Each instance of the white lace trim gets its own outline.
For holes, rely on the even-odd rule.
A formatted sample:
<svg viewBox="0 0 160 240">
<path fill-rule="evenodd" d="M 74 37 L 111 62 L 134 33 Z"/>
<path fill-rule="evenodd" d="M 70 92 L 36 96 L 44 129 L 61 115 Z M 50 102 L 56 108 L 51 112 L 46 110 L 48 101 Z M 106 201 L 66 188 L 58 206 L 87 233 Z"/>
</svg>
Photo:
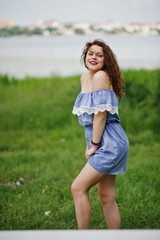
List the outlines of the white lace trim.
<svg viewBox="0 0 160 240">
<path fill-rule="evenodd" d="M 110 104 L 102 104 L 104 105 L 100 105 L 93 107 L 80 106 L 79 108 L 78 108 L 74 106 L 72 113 L 75 115 L 77 114 L 78 116 L 86 112 L 86 113 L 90 114 L 89 115 L 94 113 L 95 114 L 99 113 L 97 112 L 102 112 L 106 111 L 106 110 L 112 114 L 113 114 L 117 113 L 118 115 L 118 107 L 115 107 Z"/>
</svg>

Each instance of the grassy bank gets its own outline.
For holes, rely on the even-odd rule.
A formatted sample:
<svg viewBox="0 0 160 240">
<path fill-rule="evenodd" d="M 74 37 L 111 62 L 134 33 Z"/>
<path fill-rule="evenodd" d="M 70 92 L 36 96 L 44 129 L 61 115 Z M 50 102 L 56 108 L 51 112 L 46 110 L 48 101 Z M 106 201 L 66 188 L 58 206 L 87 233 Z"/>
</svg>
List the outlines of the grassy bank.
<svg viewBox="0 0 160 240">
<path fill-rule="evenodd" d="M 0 196 L 0 229 L 77 229 L 73 202 L 70 190 L 70 186 L 73 180 L 86 162 L 84 155 L 85 146 L 84 129 L 78 123 L 77 117 L 71 114 L 73 105 L 76 97 L 80 90 L 79 76 L 68 77 L 66 78 L 54 77 L 38 79 L 29 77 L 20 81 L 13 78 L 9 80 L 8 76 L 0 76 Z M 158 114 L 160 109 L 160 77 L 159 70 L 148 71 L 144 70 L 135 71 L 133 70 L 123 71 L 124 80 L 126 87 L 126 94 L 119 103 L 119 111 L 122 125 L 128 135 L 130 143 L 130 147 L 127 173 L 117 176 L 117 184 L 116 188 L 117 198 L 117 202 L 119 206 L 122 218 L 122 229 L 154 229 L 159 228 L 160 224 L 159 189 L 159 159 L 160 155 L 159 148 L 160 147 L 159 140 L 160 135 Z M 90 197 L 93 208 L 92 212 L 91 229 L 102 229 L 106 228 L 101 205 L 98 196 L 96 186 L 90 192 Z M 48 211 L 50 211 L 49 215 L 44 214 Z"/>
</svg>

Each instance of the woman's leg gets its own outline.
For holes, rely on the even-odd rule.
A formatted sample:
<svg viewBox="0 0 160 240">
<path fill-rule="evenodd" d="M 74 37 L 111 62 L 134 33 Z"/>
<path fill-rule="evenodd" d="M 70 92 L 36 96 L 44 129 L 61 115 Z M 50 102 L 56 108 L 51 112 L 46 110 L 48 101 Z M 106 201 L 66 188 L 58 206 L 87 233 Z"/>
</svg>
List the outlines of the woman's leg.
<svg viewBox="0 0 160 240">
<path fill-rule="evenodd" d="M 120 229 L 120 225 L 121 221 L 119 210 L 115 200 L 115 190 L 116 176 L 112 175 L 107 175 L 107 177 L 99 182 L 97 185 L 100 198 L 103 206 L 104 214 L 106 221 L 106 222 L 108 229 Z"/>
<path fill-rule="evenodd" d="M 97 171 L 88 164 L 90 163 L 87 163 L 72 184 L 71 189 L 75 205 L 76 215 L 79 229 L 89 229 L 90 227 L 90 221 L 91 207 L 89 199 L 88 192 L 91 187 L 95 185 L 104 178 L 107 176 Z"/>
</svg>

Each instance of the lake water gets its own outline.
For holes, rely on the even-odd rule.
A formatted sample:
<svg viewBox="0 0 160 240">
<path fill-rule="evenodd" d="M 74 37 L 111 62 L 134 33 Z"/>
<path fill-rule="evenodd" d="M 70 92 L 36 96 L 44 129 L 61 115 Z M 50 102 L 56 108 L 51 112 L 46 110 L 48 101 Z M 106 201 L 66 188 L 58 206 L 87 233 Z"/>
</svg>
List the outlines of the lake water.
<svg viewBox="0 0 160 240">
<path fill-rule="evenodd" d="M 79 74 L 85 71 L 85 69 L 80 62 L 80 57 L 84 46 L 87 41 L 94 40 L 97 36 L 87 36 L 65 37 L 59 36 L 46 38 L 42 37 L 22 37 L 0 38 L 0 73 L 3 74 L 7 73 L 10 76 L 14 76 L 21 79 L 27 75 L 40 77 L 54 75 L 69 76 L 67 75 Z M 117 57 L 118 62 L 121 69 L 126 69 L 130 68 L 137 69 L 143 68 L 148 69 L 152 69 L 160 67 L 160 50 L 159 46 L 160 40 L 160 36 L 148 36 L 150 37 L 142 36 L 112 36 L 104 35 L 97 38 L 104 40 L 110 46 Z"/>
</svg>

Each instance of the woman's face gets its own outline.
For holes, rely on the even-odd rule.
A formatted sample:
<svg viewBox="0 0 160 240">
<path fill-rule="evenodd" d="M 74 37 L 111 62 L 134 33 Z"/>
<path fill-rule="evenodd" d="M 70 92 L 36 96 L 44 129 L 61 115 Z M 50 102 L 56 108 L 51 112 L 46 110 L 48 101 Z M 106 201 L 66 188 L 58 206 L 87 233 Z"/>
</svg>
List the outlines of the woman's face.
<svg viewBox="0 0 160 240">
<path fill-rule="evenodd" d="M 92 45 L 88 50 L 85 61 L 86 66 L 89 70 L 93 71 L 97 71 L 102 69 L 104 65 L 104 56 L 102 47 L 101 47 L 97 45 Z"/>
</svg>

